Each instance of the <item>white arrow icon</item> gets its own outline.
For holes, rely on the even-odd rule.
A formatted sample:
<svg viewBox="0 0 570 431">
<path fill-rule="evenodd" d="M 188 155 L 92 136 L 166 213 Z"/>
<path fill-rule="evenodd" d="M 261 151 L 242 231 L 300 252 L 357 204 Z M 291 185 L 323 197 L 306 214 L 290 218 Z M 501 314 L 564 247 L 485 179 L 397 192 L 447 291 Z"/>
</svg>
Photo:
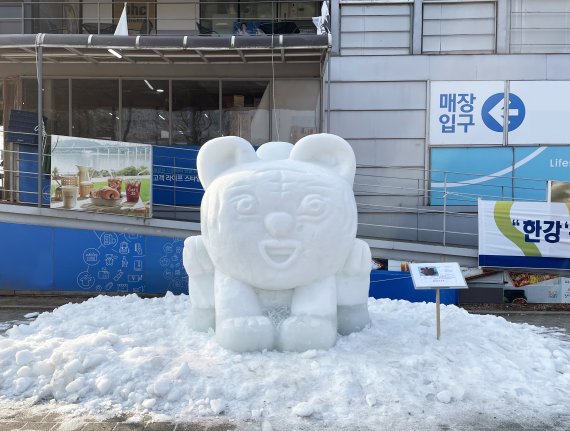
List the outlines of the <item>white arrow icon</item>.
<svg viewBox="0 0 570 431">
<path fill-rule="evenodd" d="M 504 111 L 504 97 L 497 102 L 495 106 L 489 110 L 489 114 L 498 124 L 502 126 L 503 125 Z"/>
<path fill-rule="evenodd" d="M 504 111 L 504 98 L 499 100 L 495 106 L 489 110 L 489 114 L 498 124 L 503 125 Z M 511 108 L 511 102 L 509 99 L 509 120 L 508 122 L 510 126 L 510 117 L 518 117 L 519 113 L 519 109 Z"/>
</svg>

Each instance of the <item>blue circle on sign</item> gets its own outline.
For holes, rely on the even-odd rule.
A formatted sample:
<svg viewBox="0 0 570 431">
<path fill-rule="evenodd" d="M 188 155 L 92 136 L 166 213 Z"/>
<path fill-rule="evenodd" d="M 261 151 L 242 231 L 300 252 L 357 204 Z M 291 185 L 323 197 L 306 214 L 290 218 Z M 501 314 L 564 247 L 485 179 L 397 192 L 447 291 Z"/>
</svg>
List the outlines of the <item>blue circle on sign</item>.
<svg viewBox="0 0 570 431">
<path fill-rule="evenodd" d="M 504 98 L 504 93 L 496 93 L 489 97 L 483 104 L 481 112 L 482 119 L 485 125 L 490 129 L 496 132 L 503 132 Z M 516 130 L 522 123 L 525 117 L 526 111 L 523 101 L 515 93 L 509 93 L 509 112 L 508 131 Z"/>
<path fill-rule="evenodd" d="M 525 118 L 526 111 L 524 103 L 520 97 L 513 93 L 509 93 L 509 114 L 508 131 L 512 131 L 517 129 L 521 125 Z"/>
</svg>

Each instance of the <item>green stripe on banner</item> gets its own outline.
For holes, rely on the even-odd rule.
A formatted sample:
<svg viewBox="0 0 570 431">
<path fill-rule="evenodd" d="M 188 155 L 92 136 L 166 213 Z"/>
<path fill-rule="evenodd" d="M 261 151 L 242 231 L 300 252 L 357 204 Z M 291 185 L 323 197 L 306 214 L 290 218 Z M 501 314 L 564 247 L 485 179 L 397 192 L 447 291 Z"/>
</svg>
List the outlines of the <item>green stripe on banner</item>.
<svg viewBox="0 0 570 431">
<path fill-rule="evenodd" d="M 501 233 L 518 247 L 525 256 L 541 256 L 541 254 L 537 247 L 534 243 L 526 243 L 524 234 L 514 227 L 511 221 L 510 212 L 514 202 L 496 202 L 494 210 L 494 219 L 497 226 Z"/>
</svg>

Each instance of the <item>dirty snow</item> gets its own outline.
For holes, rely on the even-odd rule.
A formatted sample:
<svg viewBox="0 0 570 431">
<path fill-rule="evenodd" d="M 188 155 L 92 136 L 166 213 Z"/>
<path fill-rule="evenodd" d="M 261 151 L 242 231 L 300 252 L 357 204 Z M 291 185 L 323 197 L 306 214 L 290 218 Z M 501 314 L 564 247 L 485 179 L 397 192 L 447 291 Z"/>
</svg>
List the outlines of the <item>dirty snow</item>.
<svg viewBox="0 0 570 431">
<path fill-rule="evenodd" d="M 442 339 L 435 338 L 435 304 L 370 299 L 371 328 L 339 339 L 331 350 L 294 353 L 267 351 L 258 353 L 236 354 L 223 349 L 215 342 L 213 333 L 199 333 L 187 329 L 186 318 L 190 306 L 188 297 L 168 294 L 165 298 L 142 299 L 134 295 L 123 297 L 97 297 L 79 304 L 67 304 L 51 312 L 40 314 L 34 322 L 13 327 L 0 337 L 0 410 L 17 401 L 74 416 L 91 415 L 106 417 L 126 413 L 138 417 L 151 417 L 157 420 L 190 421 L 224 418 L 256 425 L 259 430 L 309 428 L 354 429 L 355 424 L 372 429 L 437 429 L 442 426 L 481 424 L 488 420 L 548 424 L 567 418 L 570 395 L 570 343 L 563 337 L 527 324 L 514 324 L 495 316 L 471 315 L 456 306 L 442 306 Z"/>
</svg>

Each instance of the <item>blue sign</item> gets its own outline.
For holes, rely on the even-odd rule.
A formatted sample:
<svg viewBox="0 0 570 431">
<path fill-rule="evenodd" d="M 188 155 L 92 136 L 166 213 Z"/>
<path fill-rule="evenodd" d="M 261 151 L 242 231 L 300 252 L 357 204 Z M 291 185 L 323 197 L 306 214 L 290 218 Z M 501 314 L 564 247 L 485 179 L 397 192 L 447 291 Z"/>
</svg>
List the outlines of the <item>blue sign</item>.
<svg viewBox="0 0 570 431">
<path fill-rule="evenodd" d="M 196 168 L 196 157 L 200 146 L 185 146 L 175 147 L 153 146 L 152 191 L 152 197 L 153 205 L 182 206 L 200 206 L 204 190 L 199 180 Z"/>
<path fill-rule="evenodd" d="M 447 193 L 446 205 L 476 205 L 479 197 L 486 200 L 507 200 L 518 199 L 542 201 L 546 200 L 548 180 L 552 180 L 570 182 L 570 146 L 551 146 L 547 147 L 525 146 L 515 147 L 459 148 L 435 148 L 431 149 L 432 177 L 430 199 L 432 205 L 443 205 L 444 189 Z"/>
<path fill-rule="evenodd" d="M 504 129 L 503 127 L 504 111 L 504 93 L 496 93 L 489 97 L 484 103 L 482 107 L 481 114 L 484 124 L 493 131 L 502 133 Z M 508 131 L 514 131 L 521 125 L 524 120 L 526 112 L 525 106 L 521 98 L 513 93 L 509 93 L 508 126 Z"/>
</svg>

